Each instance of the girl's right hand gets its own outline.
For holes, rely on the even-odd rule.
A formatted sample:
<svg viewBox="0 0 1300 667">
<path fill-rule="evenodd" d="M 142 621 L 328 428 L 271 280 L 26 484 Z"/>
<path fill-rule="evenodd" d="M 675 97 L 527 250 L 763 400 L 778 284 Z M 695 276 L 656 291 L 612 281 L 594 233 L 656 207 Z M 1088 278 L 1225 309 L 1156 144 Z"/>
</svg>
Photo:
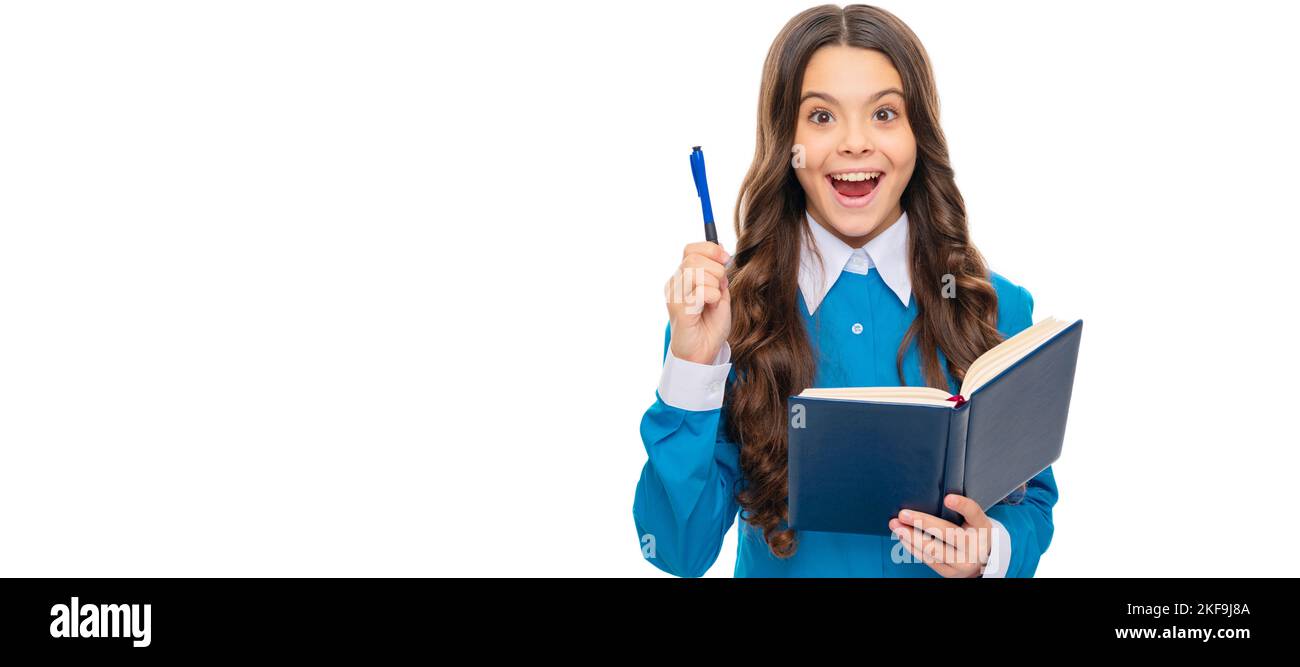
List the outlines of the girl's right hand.
<svg viewBox="0 0 1300 667">
<path fill-rule="evenodd" d="M 706 241 L 685 245 L 682 262 L 665 285 L 665 297 L 670 320 L 670 345 L 673 357 L 701 364 L 712 364 L 728 336 L 731 323 L 729 295 L 725 265 L 731 258 L 720 245 Z"/>
</svg>

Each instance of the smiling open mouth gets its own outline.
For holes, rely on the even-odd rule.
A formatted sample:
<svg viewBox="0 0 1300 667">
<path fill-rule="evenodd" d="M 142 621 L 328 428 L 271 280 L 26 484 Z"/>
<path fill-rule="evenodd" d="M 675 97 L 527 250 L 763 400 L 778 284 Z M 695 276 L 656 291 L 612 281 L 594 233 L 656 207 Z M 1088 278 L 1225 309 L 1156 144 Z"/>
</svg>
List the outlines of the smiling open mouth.
<svg viewBox="0 0 1300 667">
<path fill-rule="evenodd" d="M 841 205 L 853 208 L 864 206 L 872 200 L 872 196 L 885 176 L 884 172 L 866 171 L 825 176 Z"/>
</svg>

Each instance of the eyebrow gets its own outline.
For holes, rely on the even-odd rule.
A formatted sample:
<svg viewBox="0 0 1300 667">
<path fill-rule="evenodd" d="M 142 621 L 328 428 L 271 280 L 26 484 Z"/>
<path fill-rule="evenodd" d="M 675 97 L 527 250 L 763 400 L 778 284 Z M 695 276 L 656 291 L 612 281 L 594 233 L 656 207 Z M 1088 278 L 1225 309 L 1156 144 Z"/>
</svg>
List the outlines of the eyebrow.
<svg viewBox="0 0 1300 667">
<path fill-rule="evenodd" d="M 809 98 L 818 97 L 836 105 L 840 105 L 839 101 L 834 97 L 827 93 L 816 91 L 807 91 L 802 97 L 800 101 L 800 105 Z M 889 88 L 874 93 L 867 101 L 868 104 L 872 103 L 886 95 L 892 93 L 903 97 L 903 92 L 897 88 Z"/>
</svg>

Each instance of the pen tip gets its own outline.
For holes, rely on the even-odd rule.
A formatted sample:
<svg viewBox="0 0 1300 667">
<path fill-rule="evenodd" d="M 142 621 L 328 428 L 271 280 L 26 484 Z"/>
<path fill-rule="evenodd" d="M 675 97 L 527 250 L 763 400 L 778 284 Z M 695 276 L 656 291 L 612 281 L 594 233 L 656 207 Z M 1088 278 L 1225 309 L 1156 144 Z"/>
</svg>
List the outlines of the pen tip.
<svg viewBox="0 0 1300 667">
<path fill-rule="evenodd" d="M 696 145 L 698 146 L 693 146 L 693 151 L 698 151 L 700 150 L 700 146 Z"/>
</svg>

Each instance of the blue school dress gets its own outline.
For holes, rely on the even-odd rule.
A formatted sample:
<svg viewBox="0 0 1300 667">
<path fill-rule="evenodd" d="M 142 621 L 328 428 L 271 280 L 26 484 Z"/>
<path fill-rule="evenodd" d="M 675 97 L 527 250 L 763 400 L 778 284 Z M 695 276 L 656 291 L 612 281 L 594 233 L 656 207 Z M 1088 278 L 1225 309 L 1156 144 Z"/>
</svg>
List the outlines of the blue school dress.
<svg viewBox="0 0 1300 667">
<path fill-rule="evenodd" d="M 718 559 L 724 537 L 739 515 L 734 494 L 742 474 L 737 445 L 726 437 L 723 395 L 735 378 L 726 344 L 713 364 L 697 364 L 676 358 L 669 352 L 670 330 L 665 330 L 663 374 L 654 401 L 642 417 L 640 432 L 648 457 L 636 487 L 633 510 L 638 543 L 646 560 L 663 571 L 682 577 L 701 577 Z M 906 331 L 917 314 L 907 268 L 907 213 L 861 249 L 853 249 L 808 217 L 809 228 L 824 262 L 817 263 L 807 244 L 801 250 L 799 307 L 816 356 L 815 387 L 901 386 L 894 360 Z M 910 554 L 895 535 L 883 536 L 797 531 L 797 554 L 785 560 L 772 555 L 760 530 L 741 520 L 734 573 L 735 577 L 941 577 L 928 565 Z M 1031 577 L 1053 536 L 1052 509 L 1059 497 L 1051 466 L 1029 480 L 1026 492 L 1017 491 L 985 512 L 994 522 L 991 556 L 982 576 Z M 998 295 L 998 329 L 1008 337 L 1032 325 L 1033 298 L 1028 291 L 993 271 L 990 279 Z M 908 386 L 925 386 L 915 340 L 904 356 L 904 372 Z M 939 350 L 940 363 L 952 394 L 960 387 L 947 371 L 944 356 Z"/>
</svg>

